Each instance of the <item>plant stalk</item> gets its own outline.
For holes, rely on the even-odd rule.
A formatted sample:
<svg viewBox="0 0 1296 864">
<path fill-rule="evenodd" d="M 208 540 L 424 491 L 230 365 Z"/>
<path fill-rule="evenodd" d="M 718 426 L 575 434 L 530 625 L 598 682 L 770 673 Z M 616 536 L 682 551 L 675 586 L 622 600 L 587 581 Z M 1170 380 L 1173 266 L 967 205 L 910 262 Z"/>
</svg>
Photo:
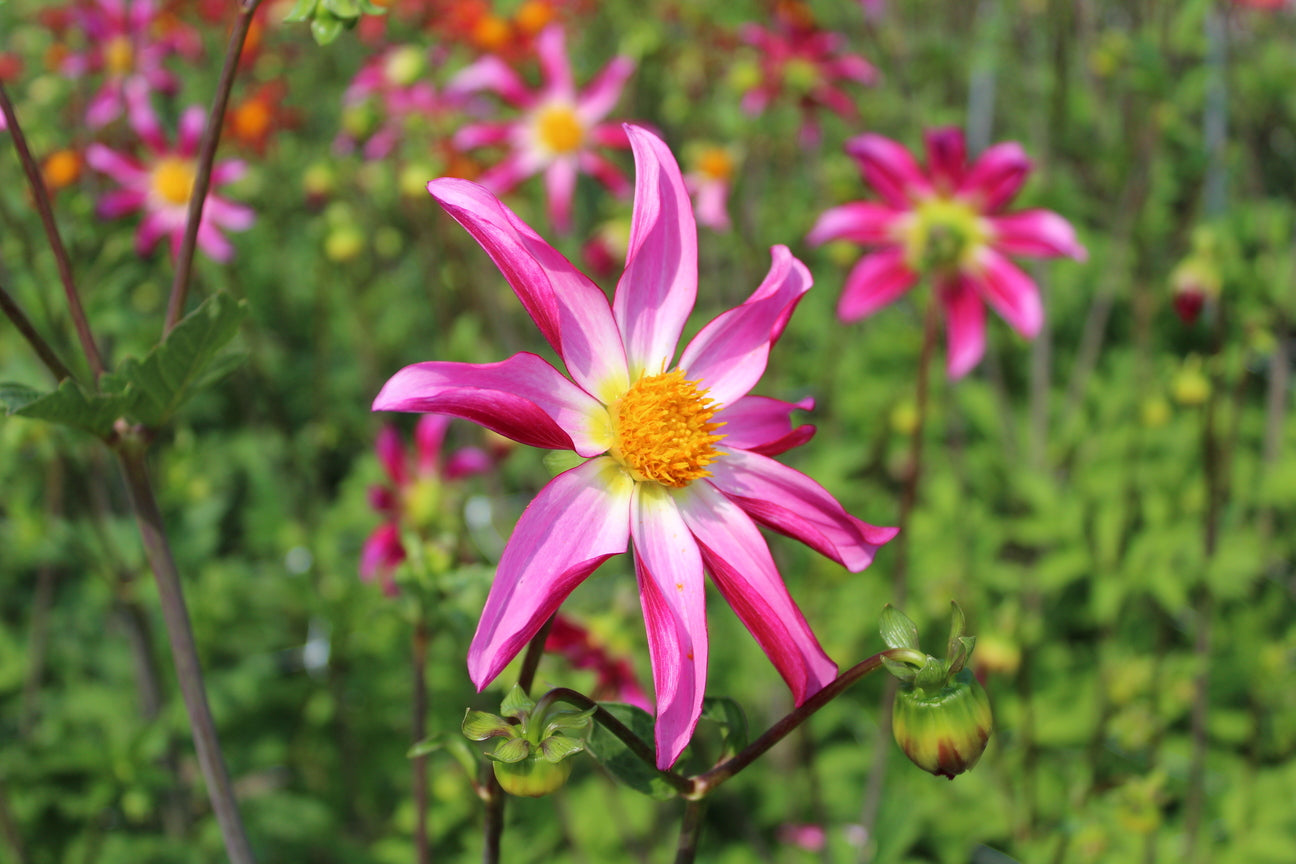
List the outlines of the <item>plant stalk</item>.
<svg viewBox="0 0 1296 864">
<path fill-rule="evenodd" d="M 675 864 L 693 864 L 700 835 L 706 802 L 700 799 L 693 799 L 686 801 L 677 849 Z"/>
<path fill-rule="evenodd" d="M 30 345 L 42 362 L 58 382 L 75 376 L 62 362 L 56 353 L 35 328 L 12 297 L 0 286 L 0 308 Z"/>
<path fill-rule="evenodd" d="M 429 636 L 427 626 L 421 613 L 415 625 L 412 640 L 412 740 L 416 744 L 426 739 L 427 698 L 426 665 Z M 416 864 L 431 864 L 431 854 L 428 833 L 428 789 L 427 756 L 421 755 L 411 759 L 412 775 L 412 788 L 415 810 L 415 844 Z"/>
</svg>

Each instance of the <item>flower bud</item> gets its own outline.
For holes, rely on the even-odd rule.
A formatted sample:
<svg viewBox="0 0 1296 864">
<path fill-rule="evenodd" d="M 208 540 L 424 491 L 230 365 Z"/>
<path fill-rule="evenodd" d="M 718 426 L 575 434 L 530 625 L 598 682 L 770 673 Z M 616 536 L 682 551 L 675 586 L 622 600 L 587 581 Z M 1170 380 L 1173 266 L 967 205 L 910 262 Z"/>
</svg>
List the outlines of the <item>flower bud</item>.
<svg viewBox="0 0 1296 864">
<path fill-rule="evenodd" d="M 504 791 L 512 795 L 522 797 L 542 797 L 555 791 L 563 786 L 571 773 L 573 763 L 568 759 L 553 764 L 539 754 L 530 754 L 516 762 L 508 762 L 493 760 L 493 769 L 497 779 Z M 487 754 L 490 759 L 495 754 Z"/>
<path fill-rule="evenodd" d="M 966 667 L 933 693 L 914 685 L 897 693 L 893 708 L 893 733 L 897 743 L 915 765 L 932 774 L 951 778 L 972 768 L 984 752 L 993 727 L 992 715 L 987 694 Z"/>
<path fill-rule="evenodd" d="M 539 797 L 552 793 L 563 786 L 572 771 L 572 764 L 567 758 L 585 749 L 582 740 L 570 733 L 580 733 L 587 727 L 593 708 L 585 711 L 561 710 L 546 697 L 537 704 L 516 685 L 503 700 L 500 716 L 473 710 L 466 711 L 462 727 L 464 737 L 479 741 L 497 737 L 502 739 L 491 753 L 484 754 L 492 762 L 495 775 L 504 791 L 516 796 Z"/>
</svg>

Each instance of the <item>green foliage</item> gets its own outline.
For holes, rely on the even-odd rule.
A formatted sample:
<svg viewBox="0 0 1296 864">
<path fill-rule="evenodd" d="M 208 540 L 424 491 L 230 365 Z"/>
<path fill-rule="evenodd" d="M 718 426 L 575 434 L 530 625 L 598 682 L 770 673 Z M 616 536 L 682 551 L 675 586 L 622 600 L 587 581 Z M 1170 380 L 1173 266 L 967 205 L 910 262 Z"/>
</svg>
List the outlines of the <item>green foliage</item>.
<svg viewBox="0 0 1296 864">
<path fill-rule="evenodd" d="M 596 722 L 591 726 L 585 749 L 607 772 L 619 782 L 638 792 L 660 800 L 672 799 L 676 796 L 675 790 L 659 776 L 658 772 L 632 752 L 624 742 Z M 643 741 L 650 742 L 654 740 L 654 726 L 652 716 L 640 708 L 630 705 L 615 703 L 606 703 L 601 706 Z"/>
</svg>

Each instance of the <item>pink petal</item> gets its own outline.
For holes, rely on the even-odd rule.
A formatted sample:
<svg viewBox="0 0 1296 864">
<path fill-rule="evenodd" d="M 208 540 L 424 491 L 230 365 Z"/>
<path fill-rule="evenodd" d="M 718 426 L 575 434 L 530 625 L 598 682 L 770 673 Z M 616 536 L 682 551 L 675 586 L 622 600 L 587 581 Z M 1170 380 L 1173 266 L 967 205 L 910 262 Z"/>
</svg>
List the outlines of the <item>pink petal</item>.
<svg viewBox="0 0 1296 864">
<path fill-rule="evenodd" d="M 985 301 L 1015 330 L 1028 338 L 1035 338 L 1043 324 L 1043 309 L 1037 286 L 1030 277 L 1005 257 L 991 248 L 984 248 L 979 253 L 976 274 L 970 276 Z"/>
<path fill-rule="evenodd" d="M 545 171 L 545 182 L 549 216 L 555 231 L 564 234 L 570 232 L 572 203 L 577 179 L 576 162 L 569 158 L 560 158 L 551 163 Z"/>
<path fill-rule="evenodd" d="M 957 381 L 978 364 L 984 354 L 986 337 L 984 304 L 970 281 L 963 277 L 938 288 L 938 294 L 944 308 L 947 332 L 947 374 L 950 379 Z"/>
<path fill-rule="evenodd" d="M 234 256 L 234 248 L 218 227 L 205 217 L 200 223 L 196 239 L 198 248 L 215 261 L 226 262 Z M 182 230 L 173 233 L 172 240 L 175 253 L 178 254 L 178 237 L 182 236 Z"/>
<path fill-rule="evenodd" d="M 706 180 L 694 185 L 693 189 L 696 219 L 699 223 L 719 232 L 729 231 L 731 224 L 727 208 L 729 192 L 729 185 L 726 181 L 714 180 Z"/>
<path fill-rule="evenodd" d="M 617 56 L 610 61 L 581 93 L 577 101 L 579 116 L 588 124 L 594 124 L 606 117 L 614 108 L 620 97 L 625 84 L 635 68 L 635 62 L 627 56 Z"/>
<path fill-rule="evenodd" d="M 753 451 L 770 457 L 805 443 L 813 436 L 815 429 L 813 425 L 792 426 L 790 415 L 793 410 L 812 411 L 814 400 L 808 397 L 796 403 L 786 402 L 768 397 L 748 395 L 727 406 L 715 415 L 715 420 L 725 424 L 720 430 L 725 436 L 724 447 Z"/>
<path fill-rule="evenodd" d="M 216 164 L 213 168 L 210 182 L 214 187 L 237 181 L 245 175 L 247 166 L 242 159 L 231 159 Z"/>
<path fill-rule="evenodd" d="M 861 56 L 852 54 L 838 57 L 828 64 L 832 73 L 836 76 L 846 78 L 860 84 L 869 85 L 876 83 L 879 77 L 878 71 L 874 66 Z"/>
<path fill-rule="evenodd" d="M 155 212 L 149 212 L 144 216 L 137 230 L 135 241 L 135 250 L 138 255 L 145 256 L 152 252 L 158 241 L 165 235 L 172 232 L 165 215 Z"/>
<path fill-rule="evenodd" d="M 445 178 L 428 183 L 428 190 L 444 209 L 469 231 L 495 262 L 547 340 L 561 356 L 574 380 L 589 393 L 609 401 L 630 387 L 621 337 L 603 291 L 486 189 L 468 181 Z"/>
<path fill-rule="evenodd" d="M 934 184 L 944 194 L 951 194 L 958 188 L 963 178 L 966 161 L 966 150 L 963 132 L 956 127 L 945 127 L 931 130 L 924 135 L 927 157 L 928 169 Z"/>
<path fill-rule="evenodd" d="M 836 665 L 824 652 L 788 591 L 770 556 L 766 542 L 748 516 L 706 481 L 690 484 L 685 495 L 676 496 L 683 519 L 696 539 L 705 565 L 722 594 L 765 652 L 791 690 L 798 706 L 836 677 Z"/>
<path fill-rule="evenodd" d="M 838 317 L 845 322 L 858 320 L 874 313 L 895 300 L 915 284 L 918 277 L 905 261 L 904 249 L 893 247 L 864 256 L 852 269 L 846 279 L 845 286 L 837 308 Z"/>
<path fill-rule="evenodd" d="M 876 134 L 867 133 L 847 141 L 846 152 L 859 163 L 865 180 L 889 203 L 896 209 L 909 209 L 912 200 L 932 194 L 931 185 L 909 152 L 897 142 Z"/>
<path fill-rule="evenodd" d="M 547 27 L 536 37 L 535 48 L 547 85 L 546 89 L 549 93 L 574 94 L 575 90 L 565 45 L 564 29 L 559 25 L 555 24 Z"/>
<path fill-rule="evenodd" d="M 802 542 L 853 572 L 858 572 L 870 564 L 878 548 L 896 535 L 899 529 L 870 525 L 849 514 L 829 492 L 804 474 L 765 456 L 745 451 L 734 451 L 710 466 L 712 472 L 711 483 L 756 520 L 767 526 Z"/>
<path fill-rule="evenodd" d="M 609 557 L 626 551 L 629 535 L 629 512 L 634 484 L 612 458 L 594 459 L 557 476 L 544 487 L 523 513 L 503 553 L 468 655 L 469 675 L 479 690 L 489 684 L 535 634 L 571 591 Z"/>
<path fill-rule="evenodd" d="M 814 89 L 813 97 L 827 108 L 839 116 L 849 120 L 854 120 L 858 113 L 854 100 L 838 87 L 822 85 Z M 817 141 L 818 136 L 817 131 L 814 136 Z"/>
<path fill-rule="evenodd" d="M 390 572 L 405 560 L 406 554 L 401 542 L 397 526 L 392 523 L 384 523 L 373 531 L 362 547 L 359 570 L 361 579 L 367 583 L 380 578 L 385 595 L 394 596 L 398 593 Z"/>
<path fill-rule="evenodd" d="M 681 355 L 679 365 L 691 379 L 700 379 L 710 398 L 721 406 L 728 405 L 746 394 L 763 375 L 771 346 L 780 334 L 796 304 L 813 283 L 809 270 L 782 245 L 772 247 L 772 266 L 761 286 L 741 305 L 722 313 L 706 325 L 690 342 Z"/>
<path fill-rule="evenodd" d="M 375 441 L 375 451 L 380 463 L 393 484 L 398 487 L 403 486 L 407 480 L 406 459 L 404 447 L 400 434 L 394 426 L 384 424 Z"/>
<path fill-rule="evenodd" d="M 578 154 L 578 163 L 581 170 L 590 175 L 607 187 L 613 194 L 620 198 L 627 197 L 633 188 L 619 168 L 609 160 L 596 153 L 586 151 Z"/>
<path fill-rule="evenodd" d="M 205 125 L 205 115 L 203 109 L 196 106 L 191 106 L 182 113 L 179 122 L 176 151 L 182 156 L 191 157 L 196 155 L 200 144 Z"/>
<path fill-rule="evenodd" d="M 447 96 L 456 97 L 482 90 L 489 90 L 496 93 L 510 103 L 518 107 L 525 107 L 531 104 L 533 98 L 526 85 L 513 69 L 498 57 L 487 56 L 481 58 L 456 74 L 446 87 Z"/>
<path fill-rule="evenodd" d="M 1020 145 L 1015 142 L 1005 142 L 990 147 L 979 156 L 965 176 L 958 192 L 959 196 L 974 200 L 983 211 L 993 213 L 1007 203 L 1019 190 L 1031 168 L 1031 162 Z"/>
<path fill-rule="evenodd" d="M 108 81 L 92 98 L 86 112 L 86 124 L 92 129 L 99 129 L 117 119 L 122 114 L 122 99 L 120 86 Z"/>
<path fill-rule="evenodd" d="M 132 189 L 118 189 L 106 193 L 99 201 L 96 208 L 97 214 L 103 218 L 117 218 L 144 207 L 147 196 L 143 191 Z"/>
<path fill-rule="evenodd" d="M 697 248 L 696 227 L 688 195 L 676 160 L 663 141 L 642 128 L 626 124 L 626 131 L 632 146 L 636 169 L 636 186 L 626 268 L 616 288 L 613 306 L 615 317 L 623 337 L 632 381 L 642 374 L 657 374 L 668 368 L 685 322 L 693 307 L 697 288 Z"/>
<path fill-rule="evenodd" d="M 528 154 L 512 153 L 485 172 L 478 179 L 479 184 L 493 194 L 500 195 L 508 193 L 520 182 L 534 175 L 539 170 L 536 162 Z"/>
<path fill-rule="evenodd" d="M 886 204 L 866 201 L 859 201 L 831 208 L 822 214 L 806 238 L 807 242 L 816 246 L 832 240 L 843 239 L 867 245 L 895 242 L 893 230 L 898 221 L 908 216 L 909 211 L 896 209 Z"/>
<path fill-rule="evenodd" d="M 129 120 L 132 127 L 153 151 L 160 154 L 168 150 L 167 141 L 162 132 L 160 124 L 150 102 L 149 90 L 144 81 L 132 80 L 123 85 Z"/>
<path fill-rule="evenodd" d="M 513 131 L 517 128 L 517 124 L 512 122 L 481 122 L 467 124 L 457 129 L 452 138 L 452 143 L 455 148 L 462 150 L 466 150 L 505 143 Z"/>
<path fill-rule="evenodd" d="M 423 476 L 435 476 L 440 473 L 441 452 L 444 444 L 445 433 L 451 421 L 451 417 L 440 414 L 427 414 L 419 419 L 414 432 L 414 449 L 418 475 Z"/>
<path fill-rule="evenodd" d="M 654 483 L 638 483 L 631 503 L 630 526 L 653 672 L 657 708 L 655 732 L 658 768 L 666 769 L 673 764 L 688 743 L 700 715 L 706 681 L 708 649 L 702 562 L 699 550 L 666 488 Z"/>
<path fill-rule="evenodd" d="M 400 370 L 387 382 L 373 402 L 373 411 L 385 410 L 449 414 L 470 420 L 526 445 L 552 449 L 574 449 L 584 457 L 604 453 L 609 445 L 607 430 L 590 429 L 594 420 L 602 416 L 606 426 L 606 409 L 537 355 L 522 353 L 500 362 L 482 365 L 436 361 L 413 364 Z"/>
<path fill-rule="evenodd" d="M 473 447 L 466 447 L 455 451 L 447 461 L 444 470 L 444 476 L 446 480 L 453 481 L 469 476 L 489 472 L 494 466 L 495 462 L 489 454 L 479 448 Z"/>
<path fill-rule="evenodd" d="M 86 162 L 94 169 L 110 177 L 123 185 L 131 184 L 147 178 L 148 172 L 133 159 L 98 143 L 91 143 L 86 150 Z"/>
<path fill-rule="evenodd" d="M 249 207 L 233 203 L 221 198 L 209 195 L 204 208 L 204 221 L 208 220 L 215 225 L 223 229 L 233 231 L 243 231 L 251 227 L 255 221 L 255 212 Z"/>
<path fill-rule="evenodd" d="M 1074 230 L 1068 221 L 1056 213 L 1046 210 L 1028 210 L 1015 213 L 994 217 L 988 220 L 993 229 L 992 245 L 1002 252 L 1011 255 L 1040 256 L 1046 257 L 1067 256 L 1083 261 L 1087 259 L 1087 251 L 1076 239 Z"/>
</svg>

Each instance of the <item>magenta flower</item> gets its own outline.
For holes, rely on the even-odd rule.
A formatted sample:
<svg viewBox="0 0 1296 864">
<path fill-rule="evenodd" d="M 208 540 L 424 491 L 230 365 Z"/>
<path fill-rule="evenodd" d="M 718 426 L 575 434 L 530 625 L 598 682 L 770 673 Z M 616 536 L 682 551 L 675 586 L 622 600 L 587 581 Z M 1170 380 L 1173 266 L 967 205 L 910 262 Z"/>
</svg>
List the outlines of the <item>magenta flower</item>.
<svg viewBox="0 0 1296 864">
<path fill-rule="evenodd" d="M 795 3 L 789 12 L 779 17 L 773 29 L 750 23 L 740 30 L 741 39 L 759 51 L 760 72 L 758 80 L 744 95 L 741 105 L 746 112 L 753 115 L 761 114 L 771 102 L 786 92 L 797 100 L 802 114 L 801 142 L 806 146 L 816 145 L 820 135 L 816 112 L 823 107 L 846 119 L 853 120 L 858 115 L 854 99 L 842 88 L 841 84 L 872 85 L 879 79 L 876 68 L 860 55 L 844 52 L 845 39 L 839 34 L 821 29 L 814 23 L 809 10 Z"/>
<path fill-rule="evenodd" d="M 443 465 L 441 452 L 450 418 L 443 415 L 428 415 L 420 418 L 415 430 L 413 459 L 407 453 L 395 428 L 386 425 L 379 433 L 375 446 L 376 453 L 390 481 L 391 486 L 373 486 L 369 492 L 370 505 L 387 519 L 370 534 L 361 550 L 360 577 L 367 582 L 378 580 L 387 596 L 398 594 L 393 571 L 407 556 L 401 537 L 401 527 L 416 528 L 435 518 L 434 509 L 441 499 L 441 487 L 446 483 L 489 470 L 493 464 L 492 458 L 479 448 L 467 447 L 455 451 Z"/>
<path fill-rule="evenodd" d="M 962 131 L 944 127 L 926 133 L 927 166 L 925 172 L 899 143 L 871 133 L 850 140 L 845 149 L 859 164 L 865 181 L 880 194 L 882 201 L 859 201 L 832 208 L 822 214 L 806 239 L 814 245 L 841 238 L 878 248 L 861 259 L 849 273 L 838 307 L 839 318 L 849 322 L 868 316 L 898 298 L 925 273 L 933 274 L 936 295 L 944 310 L 947 329 L 948 376 L 959 379 L 978 363 L 985 351 L 985 302 L 1022 335 L 1033 339 L 1043 324 L 1043 310 L 1036 284 L 1007 257 L 1011 255 L 1087 258 L 1069 223 L 1056 213 L 1041 209 L 1002 213 L 1023 183 L 1032 165 L 1019 144 L 1010 141 L 992 146 L 968 166 Z"/>
<path fill-rule="evenodd" d="M 149 91 L 170 94 L 177 90 L 177 78 L 162 65 L 165 58 L 193 42 L 184 29 L 174 29 L 168 36 L 157 33 L 157 11 L 153 0 L 93 0 L 79 7 L 78 19 L 87 39 L 86 51 L 69 55 L 63 62 L 63 73 L 76 77 L 98 72 L 104 76 L 102 84 L 88 104 L 86 122 L 92 128 L 99 128 L 118 118 L 128 106 L 128 91 L 132 85 L 141 84 Z"/>
<path fill-rule="evenodd" d="M 707 146 L 699 151 L 694 162 L 694 170 L 685 175 L 685 183 L 693 197 L 697 222 L 719 232 L 729 231 L 731 224 L 728 209 L 728 200 L 735 171 L 735 156 L 729 149 L 721 146 Z"/>
<path fill-rule="evenodd" d="M 817 483 L 769 457 L 809 440 L 813 427 L 792 428 L 789 413 L 800 405 L 747 394 L 763 374 L 769 351 L 811 281 L 809 271 L 782 246 L 774 246 L 772 270 L 748 300 L 707 324 L 672 362 L 697 292 L 696 226 L 678 165 L 665 143 L 641 127 L 625 126 L 636 164 L 635 197 L 626 266 L 611 304 L 597 286 L 482 186 L 449 177 L 428 184 L 433 197 L 486 249 L 569 372 L 569 379 L 536 354 L 522 353 L 490 365 L 429 361 L 408 366 L 391 378 L 374 401 L 373 409 L 449 413 L 472 420 L 524 444 L 573 451 L 585 461 L 554 478 L 525 510 L 503 554 L 467 658 L 470 676 L 480 690 L 493 680 L 577 586 L 609 557 L 633 549 L 655 685 L 657 760 L 661 767 L 672 765 L 689 741 L 702 707 L 708 651 L 703 584 L 704 569 L 781 673 L 798 705 L 834 678 L 836 672 L 782 581 L 756 522 L 794 537 L 855 572 L 864 568 L 896 529 L 873 527 L 853 517 Z"/>
<path fill-rule="evenodd" d="M 115 180 L 121 188 L 107 193 L 98 203 L 97 211 L 102 218 L 116 218 L 140 210 L 144 214 L 136 235 L 136 252 L 146 256 L 163 236 L 169 236 L 173 257 L 180 251 L 197 165 L 197 153 L 205 122 L 203 110 L 193 105 L 181 115 L 176 145 L 171 145 L 162 131 L 143 86 L 127 87 L 128 116 L 131 125 L 149 152 L 143 161 L 94 142 L 85 151 L 89 166 Z M 251 208 L 230 202 L 208 190 L 197 235 L 198 247 L 214 260 L 225 261 L 233 256 L 233 248 L 221 230 L 243 231 L 252 225 L 255 217 Z M 211 174 L 211 190 L 241 178 L 246 167 L 240 159 L 216 163 Z"/>
<path fill-rule="evenodd" d="M 620 125 L 602 122 L 617 102 L 635 63 L 623 55 L 612 59 L 583 91 L 578 92 L 573 82 L 562 28 L 553 24 L 538 35 L 536 46 L 546 83 L 539 91 L 530 92 L 516 72 L 497 56 L 485 56 L 458 74 L 448 88 L 453 94 L 492 90 L 523 113 L 515 121 L 471 123 L 460 128 L 452 140 L 461 151 L 489 145 L 507 145 L 511 152 L 479 178 L 482 185 L 501 196 L 525 179 L 543 172 L 548 199 L 549 215 L 556 229 L 565 233 L 570 227 L 572 200 L 578 173 L 588 173 L 618 195 L 627 195 L 630 186 L 618 168 L 595 149 L 627 146 Z"/>
</svg>

